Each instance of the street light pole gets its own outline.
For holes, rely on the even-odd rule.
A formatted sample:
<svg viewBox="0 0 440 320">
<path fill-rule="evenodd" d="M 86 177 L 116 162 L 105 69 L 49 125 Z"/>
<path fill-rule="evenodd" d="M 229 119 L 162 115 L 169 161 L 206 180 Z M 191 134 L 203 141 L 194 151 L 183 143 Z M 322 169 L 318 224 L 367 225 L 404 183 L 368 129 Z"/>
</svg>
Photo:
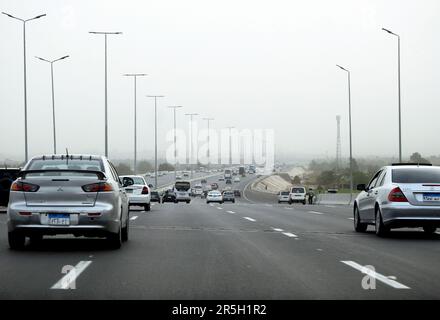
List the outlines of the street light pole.
<svg viewBox="0 0 440 320">
<path fill-rule="evenodd" d="M 167 108 L 171 108 L 173 109 L 174 121 L 174 178 L 176 181 L 177 160 L 177 153 L 176 136 L 176 110 L 177 108 L 181 108 L 184 106 L 170 106 Z"/>
<path fill-rule="evenodd" d="M 382 30 L 388 33 L 397 37 L 398 39 L 398 110 L 399 130 L 399 161 L 401 164 L 402 160 L 402 148 L 401 129 L 401 74 L 400 69 L 401 65 L 400 58 L 400 35 L 397 34 L 387 29 L 383 28 L 382 29 Z"/>
<path fill-rule="evenodd" d="M 155 187 L 157 190 L 158 186 L 157 178 L 158 176 L 158 170 L 157 151 L 157 98 L 161 98 L 165 96 L 159 95 L 147 95 L 147 97 L 154 98 L 155 126 Z"/>
<path fill-rule="evenodd" d="M 28 160 L 28 138 L 27 117 L 27 78 L 26 55 L 26 22 L 38 19 L 42 17 L 46 16 L 46 14 L 42 14 L 30 19 L 22 19 L 14 16 L 5 12 L 1 13 L 11 18 L 21 21 L 23 24 L 23 45 L 24 75 L 24 118 L 25 140 L 25 162 L 29 161 Z"/>
<path fill-rule="evenodd" d="M 135 73 L 133 74 L 124 74 L 123 76 L 133 77 L 134 79 L 134 161 L 133 166 L 134 164 L 133 171 L 133 172 L 136 176 L 137 172 L 137 77 L 140 76 L 145 76 L 148 74 L 139 73 Z"/>
<path fill-rule="evenodd" d="M 185 115 L 190 117 L 190 141 L 191 149 L 190 162 L 194 161 L 193 160 L 193 139 L 193 116 L 199 115 L 196 113 L 187 113 L 189 114 L 185 114 Z M 193 166 L 195 166 L 191 163 L 190 164 L 191 170 L 191 180 L 193 177 Z"/>
<path fill-rule="evenodd" d="M 203 118 L 203 120 L 207 121 L 208 133 L 207 139 L 208 145 L 207 153 L 208 161 L 207 168 L 209 172 L 210 166 L 210 121 L 216 120 L 213 118 Z"/>
<path fill-rule="evenodd" d="M 60 58 L 51 61 L 40 57 L 36 57 L 36 58 L 45 62 L 50 63 L 51 71 L 51 78 L 52 98 L 52 112 L 53 132 L 53 146 L 54 154 L 56 154 L 57 153 L 56 148 L 56 126 L 55 107 L 55 103 L 54 86 L 53 65 L 56 62 L 65 59 L 69 57 L 69 55 L 67 55 Z"/>
<path fill-rule="evenodd" d="M 229 166 L 232 167 L 232 135 L 231 130 L 236 127 L 230 126 L 232 127 L 227 127 L 229 130 Z"/>
<path fill-rule="evenodd" d="M 107 86 L 107 68 L 108 70 L 107 63 L 107 35 L 118 35 L 123 33 L 121 32 L 100 32 L 92 31 L 88 33 L 95 34 L 97 34 L 104 35 L 105 43 L 104 47 L 105 61 L 105 156 L 108 157 L 108 96 L 107 91 L 108 93 Z"/>
<path fill-rule="evenodd" d="M 350 71 L 346 69 L 339 65 L 336 66 L 338 67 L 344 71 L 347 72 L 348 78 L 348 95 L 349 115 L 349 139 L 350 159 L 350 204 L 352 199 L 353 185 L 353 169 L 352 148 L 352 125 L 351 104 L 351 84 Z"/>
</svg>

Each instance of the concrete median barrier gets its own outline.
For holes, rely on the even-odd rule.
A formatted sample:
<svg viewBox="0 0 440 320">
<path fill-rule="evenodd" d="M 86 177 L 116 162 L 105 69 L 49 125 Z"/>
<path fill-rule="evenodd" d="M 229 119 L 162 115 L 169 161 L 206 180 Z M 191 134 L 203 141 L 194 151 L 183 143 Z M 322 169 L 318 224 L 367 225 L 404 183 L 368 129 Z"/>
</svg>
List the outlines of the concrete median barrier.
<svg viewBox="0 0 440 320">
<path fill-rule="evenodd" d="M 315 204 L 320 204 L 339 205 L 343 205 L 352 204 L 356 196 L 356 195 L 353 194 L 352 198 L 349 194 L 318 194 L 317 197 Z"/>
</svg>

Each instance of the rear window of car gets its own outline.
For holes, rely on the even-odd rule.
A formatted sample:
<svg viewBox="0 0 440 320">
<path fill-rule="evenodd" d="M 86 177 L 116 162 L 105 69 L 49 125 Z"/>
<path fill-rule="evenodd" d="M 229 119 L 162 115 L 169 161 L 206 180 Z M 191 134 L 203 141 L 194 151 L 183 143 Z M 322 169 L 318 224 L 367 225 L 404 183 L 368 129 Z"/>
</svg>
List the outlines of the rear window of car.
<svg viewBox="0 0 440 320">
<path fill-rule="evenodd" d="M 134 182 L 134 184 L 139 185 L 144 185 L 145 183 L 144 179 L 140 177 L 132 177 L 132 178 Z"/>
<path fill-rule="evenodd" d="M 104 171 L 103 165 L 101 160 L 91 159 L 93 160 L 87 160 L 71 159 L 67 160 L 55 159 L 36 159 L 31 161 L 26 170 L 74 170 L 97 171 Z M 55 175 L 70 175 L 68 176 L 77 175 L 88 175 L 88 174 L 69 172 L 59 173 Z M 56 174 L 53 172 L 47 172 L 45 173 L 31 174 L 34 175 L 47 175 L 51 176 Z"/>
<path fill-rule="evenodd" d="M 285 195 L 283 196 L 289 195 L 289 192 L 287 191 L 283 191 L 285 192 L 281 192 L 281 195 Z"/>
<path fill-rule="evenodd" d="M 424 168 L 418 167 L 420 168 L 416 168 L 394 169 L 392 171 L 392 182 L 397 183 L 440 183 L 440 168 L 428 167 L 430 168 Z"/>
<path fill-rule="evenodd" d="M 305 189 L 303 188 L 292 188 L 291 191 L 293 193 L 305 193 Z"/>
</svg>

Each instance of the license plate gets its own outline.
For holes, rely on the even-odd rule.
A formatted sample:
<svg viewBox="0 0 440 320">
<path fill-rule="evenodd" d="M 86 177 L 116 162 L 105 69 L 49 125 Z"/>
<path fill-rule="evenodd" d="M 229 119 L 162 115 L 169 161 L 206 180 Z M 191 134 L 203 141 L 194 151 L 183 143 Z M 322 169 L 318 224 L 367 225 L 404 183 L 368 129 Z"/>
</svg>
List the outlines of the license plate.
<svg viewBox="0 0 440 320">
<path fill-rule="evenodd" d="M 423 194 L 423 201 L 440 201 L 440 193 L 435 193 L 433 194 Z"/>
<path fill-rule="evenodd" d="M 126 189 L 126 193 L 133 193 L 133 189 Z"/>
<path fill-rule="evenodd" d="M 70 215 L 68 214 L 49 214 L 49 225 L 70 225 Z"/>
</svg>

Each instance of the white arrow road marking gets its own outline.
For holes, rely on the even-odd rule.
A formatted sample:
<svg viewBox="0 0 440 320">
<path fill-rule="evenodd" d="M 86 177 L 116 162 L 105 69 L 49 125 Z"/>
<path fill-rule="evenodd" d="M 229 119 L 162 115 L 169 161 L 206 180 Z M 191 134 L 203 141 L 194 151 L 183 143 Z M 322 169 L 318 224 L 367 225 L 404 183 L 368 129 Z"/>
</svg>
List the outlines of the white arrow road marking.
<svg viewBox="0 0 440 320">
<path fill-rule="evenodd" d="M 138 216 L 134 216 L 129 219 L 131 220 L 135 220 L 139 217 Z"/>
<path fill-rule="evenodd" d="M 310 213 L 321 215 L 325 214 L 324 213 L 315 211 L 307 211 Z"/>
<path fill-rule="evenodd" d="M 75 282 L 76 280 L 80 275 L 92 262 L 93 261 L 81 261 L 73 268 L 63 277 L 55 284 L 50 288 L 53 289 L 61 289 L 65 290 L 70 288 L 71 284 Z"/>
<path fill-rule="evenodd" d="M 287 232 L 283 232 L 284 235 L 289 237 L 296 238 L 298 237 L 294 234 Z"/>
<path fill-rule="evenodd" d="M 410 288 L 396 281 L 374 271 L 357 263 L 353 261 L 340 261 L 343 263 L 357 270 L 386 284 L 396 289 L 410 289 Z"/>
<path fill-rule="evenodd" d="M 243 217 L 245 219 L 253 222 L 257 221 L 255 219 L 248 217 Z"/>
</svg>

